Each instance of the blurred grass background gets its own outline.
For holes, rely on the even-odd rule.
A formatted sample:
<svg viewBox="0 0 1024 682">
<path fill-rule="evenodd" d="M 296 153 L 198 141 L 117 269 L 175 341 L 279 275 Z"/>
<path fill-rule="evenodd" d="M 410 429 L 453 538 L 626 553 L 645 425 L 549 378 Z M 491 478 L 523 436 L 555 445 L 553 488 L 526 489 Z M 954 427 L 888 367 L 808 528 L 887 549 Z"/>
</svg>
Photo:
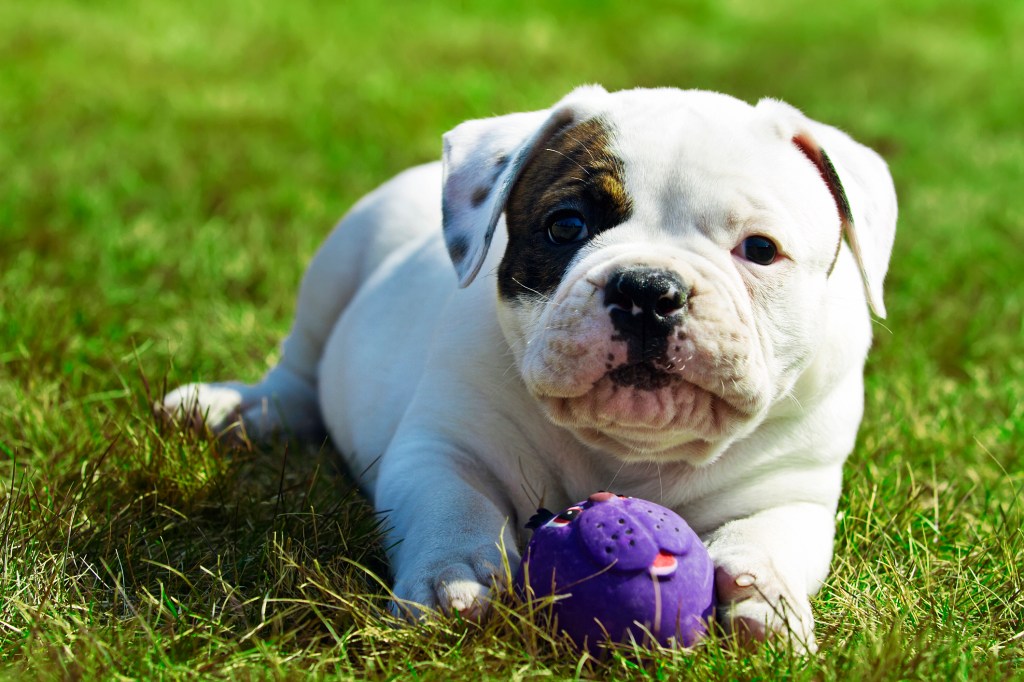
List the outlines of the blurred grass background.
<svg viewBox="0 0 1024 682">
<path fill-rule="evenodd" d="M 384 678 L 643 677 L 864 679 L 1024 677 L 1024 593 L 1021 497 L 1024 430 L 1024 300 L 1019 257 L 1024 248 L 1024 42 L 1024 3 L 989 0 L 714 2 L 416 2 L 9 0 L 0 3 L 0 481 L 0 668 L 7 676 L 292 678 L 308 675 Z M 165 387 L 200 378 L 258 378 L 275 356 L 305 264 L 335 221 L 359 196 L 400 169 L 439 156 L 441 134 L 464 119 L 545 107 L 584 81 L 612 88 L 664 85 L 720 90 L 750 101 L 773 95 L 847 131 L 888 158 L 902 210 L 886 295 L 890 318 L 879 324 L 868 369 L 866 418 L 848 469 L 832 578 L 815 603 L 823 653 L 805 661 L 781 651 L 619 652 L 607 662 L 582 661 L 507 610 L 483 629 L 449 621 L 395 630 L 380 611 L 384 567 L 375 537 L 376 520 L 347 484 L 316 457 L 287 451 L 236 453 L 155 424 L 147 405 Z"/>
</svg>

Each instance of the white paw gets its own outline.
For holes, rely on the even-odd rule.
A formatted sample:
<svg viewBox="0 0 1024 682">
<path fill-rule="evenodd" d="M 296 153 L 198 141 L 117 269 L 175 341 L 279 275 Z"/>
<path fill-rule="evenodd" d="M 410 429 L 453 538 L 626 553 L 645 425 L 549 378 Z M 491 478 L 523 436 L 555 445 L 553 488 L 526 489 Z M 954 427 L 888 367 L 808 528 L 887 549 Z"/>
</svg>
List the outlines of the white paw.
<svg viewBox="0 0 1024 682">
<path fill-rule="evenodd" d="M 493 589 L 504 589 L 506 580 L 505 558 L 496 546 L 484 546 L 460 556 L 449 555 L 439 560 L 426 563 L 413 571 L 399 571 L 394 588 L 395 600 L 391 607 L 396 614 L 413 619 L 421 618 L 433 609 L 447 613 L 457 612 L 466 620 L 478 621 L 487 613 Z M 509 565 L 517 565 L 518 556 L 509 556 Z"/>
<path fill-rule="evenodd" d="M 246 388 L 242 383 L 229 383 L 211 384 L 193 383 L 176 388 L 165 396 L 162 402 L 154 406 L 158 414 L 175 422 L 187 425 L 197 431 L 208 429 L 215 435 L 222 436 L 234 426 L 238 426 L 244 399 L 242 391 Z"/>
<path fill-rule="evenodd" d="M 154 406 L 158 414 L 172 421 L 187 425 L 199 432 L 209 431 L 217 438 L 242 441 L 267 441 L 278 435 L 294 436 L 300 440 L 316 443 L 324 439 L 324 431 L 315 388 L 278 366 L 257 385 L 249 385 L 238 382 L 187 384 L 168 393 L 162 402 Z"/>
<path fill-rule="evenodd" d="M 718 618 L 726 630 L 744 642 L 774 639 L 785 641 L 799 653 L 812 653 L 817 650 L 814 634 L 814 621 L 807 595 L 788 588 L 769 558 L 755 562 L 735 555 L 731 557 L 717 557 L 715 575 Z"/>
</svg>

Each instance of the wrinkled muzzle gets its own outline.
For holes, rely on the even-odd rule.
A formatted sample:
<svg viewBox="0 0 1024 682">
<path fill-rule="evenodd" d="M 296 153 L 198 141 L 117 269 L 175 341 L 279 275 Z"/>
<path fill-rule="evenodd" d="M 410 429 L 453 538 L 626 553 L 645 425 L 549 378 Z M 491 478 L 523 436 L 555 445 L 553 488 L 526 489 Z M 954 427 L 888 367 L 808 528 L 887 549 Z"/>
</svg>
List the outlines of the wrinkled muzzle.
<svg viewBox="0 0 1024 682">
<path fill-rule="evenodd" d="M 765 410 L 772 394 L 763 347 L 758 335 L 747 293 L 738 277 L 719 264 L 685 255 L 660 255 L 628 253 L 596 263 L 585 260 L 570 271 L 550 301 L 536 304 L 523 331 L 531 340 L 521 354 L 521 371 L 528 387 L 554 422 L 573 430 L 582 441 L 607 449 L 625 459 L 686 459 L 698 463 L 707 459 L 738 435 L 750 429 Z"/>
</svg>

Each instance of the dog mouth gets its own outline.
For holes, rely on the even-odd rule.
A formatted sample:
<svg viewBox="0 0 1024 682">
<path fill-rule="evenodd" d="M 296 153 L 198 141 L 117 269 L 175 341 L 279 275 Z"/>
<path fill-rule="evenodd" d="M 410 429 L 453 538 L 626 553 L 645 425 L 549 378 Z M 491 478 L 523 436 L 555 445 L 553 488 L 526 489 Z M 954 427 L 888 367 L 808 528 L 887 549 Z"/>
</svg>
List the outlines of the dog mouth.
<svg viewBox="0 0 1024 682">
<path fill-rule="evenodd" d="M 720 436 L 732 421 L 746 415 L 747 409 L 728 398 L 681 375 L 648 362 L 621 366 L 609 371 L 583 394 L 570 397 L 538 396 L 547 406 L 549 414 L 557 424 L 572 427 L 588 427 L 612 431 L 621 429 L 638 434 L 643 433 L 653 437 L 664 436 L 673 431 L 697 432 L 704 437 Z"/>
<path fill-rule="evenodd" d="M 609 357 L 604 371 L 588 389 L 570 396 L 536 395 L 541 401 L 549 418 L 555 423 L 571 430 L 581 441 L 615 453 L 625 459 L 686 459 L 696 463 L 706 461 L 722 443 L 754 418 L 759 407 L 749 396 L 734 395 L 725 390 L 730 385 L 718 374 L 702 370 L 700 363 L 665 357 L 615 365 Z"/>
<path fill-rule="evenodd" d="M 610 371 L 606 375 L 611 382 L 616 386 L 646 391 L 662 389 L 676 382 L 683 381 L 679 375 L 671 373 L 671 367 L 660 367 L 652 360 L 638 363 L 622 365 Z"/>
</svg>

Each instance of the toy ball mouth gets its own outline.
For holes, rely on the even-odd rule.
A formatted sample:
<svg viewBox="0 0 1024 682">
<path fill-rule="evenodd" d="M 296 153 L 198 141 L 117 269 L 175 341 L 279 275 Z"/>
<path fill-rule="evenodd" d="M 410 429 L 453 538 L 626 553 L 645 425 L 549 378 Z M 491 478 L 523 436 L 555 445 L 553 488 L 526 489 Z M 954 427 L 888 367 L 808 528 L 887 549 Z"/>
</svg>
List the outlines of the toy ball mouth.
<svg viewBox="0 0 1024 682">
<path fill-rule="evenodd" d="M 679 564 L 677 558 L 673 555 L 660 550 L 648 570 L 652 576 L 661 577 L 669 576 L 677 570 Z"/>
</svg>

